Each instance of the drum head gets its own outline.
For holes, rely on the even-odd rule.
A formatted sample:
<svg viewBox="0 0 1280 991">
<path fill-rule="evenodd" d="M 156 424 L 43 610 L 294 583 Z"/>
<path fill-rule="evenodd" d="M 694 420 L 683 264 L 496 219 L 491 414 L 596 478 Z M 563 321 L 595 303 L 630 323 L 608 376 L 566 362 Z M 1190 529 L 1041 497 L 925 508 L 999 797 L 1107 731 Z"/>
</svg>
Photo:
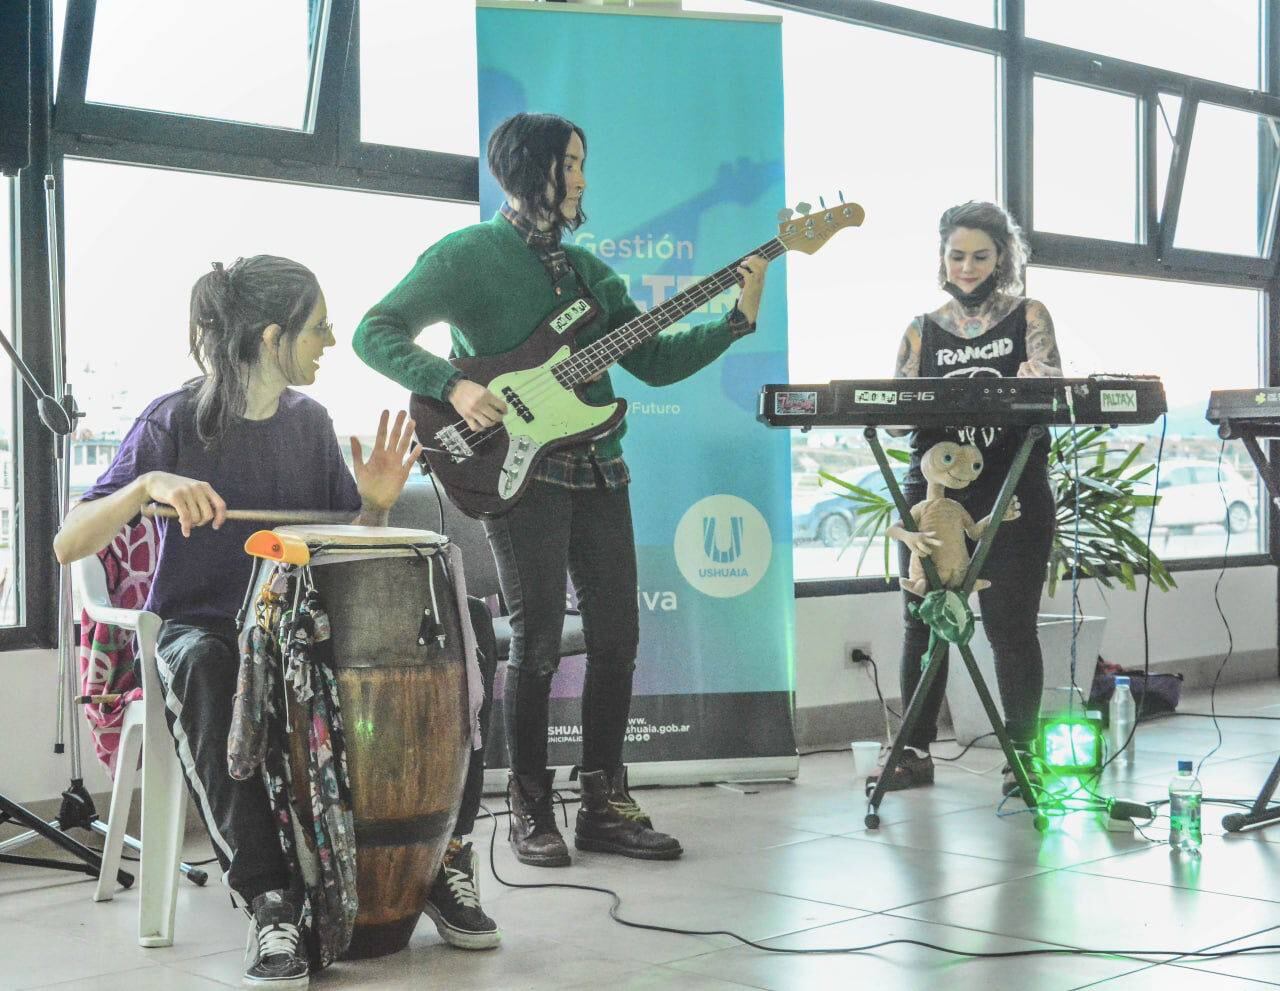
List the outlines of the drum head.
<svg viewBox="0 0 1280 991">
<path fill-rule="evenodd" d="M 448 538 L 429 530 L 391 527 L 369 527 L 353 525 L 293 525 L 275 528 L 276 533 L 294 536 L 306 542 L 311 551 L 313 564 L 336 559 L 347 560 L 372 556 L 413 556 L 422 550 L 437 551 L 448 545 Z"/>
</svg>

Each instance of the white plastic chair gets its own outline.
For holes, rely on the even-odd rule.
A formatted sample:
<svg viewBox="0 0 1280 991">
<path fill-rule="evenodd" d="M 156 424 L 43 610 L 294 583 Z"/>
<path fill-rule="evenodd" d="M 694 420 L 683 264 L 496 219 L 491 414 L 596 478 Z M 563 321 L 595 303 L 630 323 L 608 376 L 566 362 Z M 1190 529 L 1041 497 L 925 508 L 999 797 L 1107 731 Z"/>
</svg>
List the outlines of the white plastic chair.
<svg viewBox="0 0 1280 991">
<path fill-rule="evenodd" d="M 139 944 L 144 947 L 172 946 L 181 847 L 185 824 L 185 794 L 182 772 L 165 718 L 164 695 L 156 666 L 155 646 L 162 619 L 153 613 L 111 606 L 103 566 L 95 554 L 75 562 L 72 573 L 82 607 L 92 620 L 136 632 L 144 695 L 140 702 L 128 704 L 120 731 L 115 778 L 102 857 L 102 866 L 93 900 L 112 901 L 138 767 L 138 757 L 142 754 L 142 794 L 139 929 Z"/>
</svg>

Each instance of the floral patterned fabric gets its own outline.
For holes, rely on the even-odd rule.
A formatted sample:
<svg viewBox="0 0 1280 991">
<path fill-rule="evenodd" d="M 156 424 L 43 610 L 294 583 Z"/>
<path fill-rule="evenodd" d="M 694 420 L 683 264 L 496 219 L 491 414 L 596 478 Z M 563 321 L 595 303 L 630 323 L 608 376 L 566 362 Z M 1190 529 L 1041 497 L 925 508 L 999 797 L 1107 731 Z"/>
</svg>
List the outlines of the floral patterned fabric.
<svg viewBox="0 0 1280 991">
<path fill-rule="evenodd" d="M 120 730 L 123 723 L 126 707 L 143 695 L 134 675 L 135 644 L 132 632 L 92 621 L 86 613 L 82 613 L 78 661 L 80 693 L 84 695 L 122 694 L 117 703 L 85 706 L 83 711 L 91 726 L 97 757 L 114 777 Z M 146 603 L 158 554 L 157 532 L 153 519 L 142 517 L 138 524 L 124 527 L 98 556 L 104 567 L 111 605 L 127 609 L 142 609 Z"/>
<path fill-rule="evenodd" d="M 292 869 L 295 903 L 302 906 L 300 921 L 313 970 L 322 969 L 340 957 L 350 943 L 358 907 L 356 879 L 356 844 L 343 724 L 334 673 L 329 620 L 311 580 L 310 569 L 274 565 L 256 593 L 252 620 L 240 634 L 241 666 L 228 745 L 229 773 L 243 780 L 258 768 L 266 785 L 283 852 Z M 303 752 L 306 778 L 296 781 L 293 774 L 301 770 L 290 761 L 290 733 L 305 734 Z"/>
</svg>

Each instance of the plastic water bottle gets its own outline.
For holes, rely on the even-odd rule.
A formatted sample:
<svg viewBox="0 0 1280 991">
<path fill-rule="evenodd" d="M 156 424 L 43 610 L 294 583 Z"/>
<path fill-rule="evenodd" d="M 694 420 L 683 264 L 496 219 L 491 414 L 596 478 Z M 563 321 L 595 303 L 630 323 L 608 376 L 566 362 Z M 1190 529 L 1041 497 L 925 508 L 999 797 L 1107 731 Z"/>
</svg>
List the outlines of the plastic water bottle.
<svg viewBox="0 0 1280 991">
<path fill-rule="evenodd" d="M 1171 821 L 1170 844 L 1173 851 L 1198 852 L 1202 841 L 1201 813 L 1203 790 L 1198 778 L 1194 775 L 1192 760 L 1178 760 L 1178 772 L 1171 780 L 1169 786 L 1170 815 Z"/>
<path fill-rule="evenodd" d="M 1136 706 L 1130 687 L 1130 678 L 1126 676 L 1117 676 L 1109 707 L 1108 742 L 1113 764 L 1119 767 L 1131 767 L 1134 763 L 1136 744 L 1135 726 L 1136 722 Z"/>
</svg>

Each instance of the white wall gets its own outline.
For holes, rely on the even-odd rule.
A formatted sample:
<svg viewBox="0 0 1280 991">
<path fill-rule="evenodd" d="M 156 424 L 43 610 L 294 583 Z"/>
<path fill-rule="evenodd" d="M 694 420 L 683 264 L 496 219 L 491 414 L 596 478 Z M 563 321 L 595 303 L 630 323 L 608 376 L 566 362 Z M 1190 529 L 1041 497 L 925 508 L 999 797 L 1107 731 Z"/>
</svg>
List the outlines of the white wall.
<svg viewBox="0 0 1280 991">
<path fill-rule="evenodd" d="M 52 752 L 55 727 L 57 684 L 57 651 L 28 650 L 0 653 L 0 678 L 5 688 L 0 694 L 0 792 L 20 803 L 56 798 L 67 785 L 70 774 L 70 754 L 56 755 Z M 84 783 L 91 793 L 99 794 L 110 791 L 110 780 L 94 755 L 87 724 L 79 713 Z M 105 817 L 105 805 L 99 804 L 98 812 Z"/>
<path fill-rule="evenodd" d="M 846 646 L 852 644 L 867 645 L 878 667 L 881 687 L 887 698 L 897 698 L 901 628 L 901 595 L 894 592 L 797 599 L 797 709 L 876 699 L 868 666 L 848 663 Z M 1178 588 L 1165 593 L 1152 588 L 1148 612 L 1151 663 L 1164 669 L 1184 670 L 1190 683 L 1203 680 L 1203 669 L 1216 668 L 1227 648 L 1226 632 L 1212 600 L 1218 571 L 1176 572 Z M 1272 661 L 1267 669 L 1274 676 L 1277 639 L 1277 569 L 1272 566 L 1227 569 L 1218 594 L 1232 631 L 1238 661 L 1248 662 L 1250 652 L 1266 654 Z M 1094 582 L 1082 583 L 1081 597 L 1084 613 L 1108 617 L 1101 653 L 1107 660 L 1130 668 L 1143 664 L 1142 581 L 1136 592 L 1108 591 L 1105 600 Z M 1043 612 L 1070 613 L 1070 589 L 1060 587 L 1056 597 L 1044 599 Z"/>
<path fill-rule="evenodd" d="M 872 700 L 876 697 L 865 665 L 855 667 L 846 661 L 846 644 L 867 644 L 880 670 L 881 685 L 887 697 L 896 698 L 901 629 L 899 594 L 889 593 L 797 599 L 797 708 Z M 53 651 L 19 651 L 0 655 L 5 690 L 0 695 L 0 792 L 21 802 L 55 798 L 67 784 L 69 759 L 52 755 L 56 661 Z M 1152 663 L 1188 672 L 1191 681 L 1200 681 L 1215 668 L 1226 648 L 1226 635 L 1213 603 L 1213 588 L 1218 572 L 1178 572 L 1179 588 L 1166 594 L 1152 590 L 1149 612 Z M 1277 568 L 1268 566 L 1227 570 L 1219 594 L 1234 634 L 1237 658 L 1242 665 L 1265 654 L 1266 662 L 1254 669 L 1274 677 L 1277 636 Z M 1085 612 L 1109 617 L 1102 652 L 1107 659 L 1129 667 L 1142 665 L 1142 594 L 1113 591 L 1105 599 L 1088 582 L 1081 590 Z M 86 786 L 95 794 L 109 790 L 110 782 L 93 756 L 86 729 L 81 737 Z M 1070 612 L 1069 592 L 1061 590 L 1056 598 L 1045 600 L 1045 612 Z"/>
</svg>

